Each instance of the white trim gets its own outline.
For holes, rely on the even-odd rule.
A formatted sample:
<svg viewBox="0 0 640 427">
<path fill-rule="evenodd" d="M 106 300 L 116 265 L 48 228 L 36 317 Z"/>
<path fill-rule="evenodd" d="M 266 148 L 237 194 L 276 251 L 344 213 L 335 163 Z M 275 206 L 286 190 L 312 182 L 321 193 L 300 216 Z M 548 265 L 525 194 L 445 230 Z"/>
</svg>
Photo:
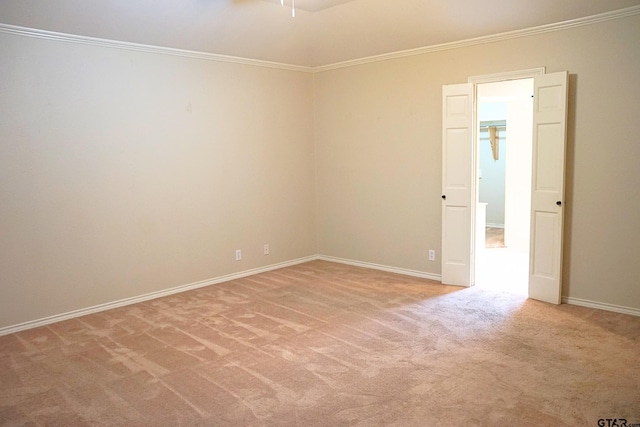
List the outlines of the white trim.
<svg viewBox="0 0 640 427">
<path fill-rule="evenodd" d="M 301 66 L 267 61 L 231 56 L 164 47 L 97 38 L 28 28 L 0 23 L 0 33 L 57 41 L 87 45 L 158 54 L 205 60 L 210 61 L 231 63 L 254 66 L 309 73 L 314 72 L 312 67 Z"/>
<path fill-rule="evenodd" d="M 538 67 L 536 68 L 489 74 L 468 77 L 468 83 L 472 83 L 477 84 L 498 82 L 521 79 L 532 78 L 537 76 L 546 74 L 546 67 Z"/>
<path fill-rule="evenodd" d="M 175 294 L 250 276 L 319 259 L 315 256 L 306 257 L 240 272 L 179 286 L 138 296 L 98 305 L 27 322 L 6 327 L 0 328 L 0 336 L 6 335 L 33 328 L 104 311 L 138 303 Z"/>
<path fill-rule="evenodd" d="M 324 255 L 318 255 L 317 259 L 320 260 L 344 264 L 365 268 L 379 270 L 404 275 L 428 279 L 440 282 L 441 280 L 441 275 L 407 269 L 394 267 L 372 263 L 364 262 L 341 258 Z"/>
<path fill-rule="evenodd" d="M 534 27 L 452 42 L 406 50 L 340 62 L 323 66 L 313 67 L 313 73 L 322 72 L 393 59 L 406 57 L 441 51 L 454 49 L 530 36 L 564 30 L 611 20 L 618 19 L 640 14 L 640 6 L 633 6 L 627 8 L 586 17 Z"/>
<path fill-rule="evenodd" d="M 23 36 L 112 48 L 183 57 L 271 68 L 308 73 L 317 73 L 398 58 L 420 55 L 428 53 L 454 49 L 541 34 L 569 29 L 632 16 L 640 14 L 640 6 L 634 6 L 618 10 L 556 23 L 452 42 L 399 51 L 331 64 L 321 66 L 311 67 L 273 62 L 239 57 L 171 48 L 126 42 L 40 30 L 0 23 L 0 33 L 4 33 Z"/>
<path fill-rule="evenodd" d="M 623 306 L 587 300 L 578 298 L 568 297 L 562 296 L 562 303 L 579 306 L 597 309 L 640 317 L 640 308 L 636 308 Z"/>
<path fill-rule="evenodd" d="M 441 282 L 441 275 L 365 262 L 323 255 L 314 255 L 306 257 L 218 277 L 175 287 L 138 296 L 51 316 L 6 327 L 0 328 L 0 336 L 6 335 L 71 319 L 108 310 L 139 303 L 175 294 L 221 283 L 304 263 L 316 260 L 320 260 L 350 265 L 358 267 L 383 271 Z M 640 309 L 568 297 L 562 297 L 562 303 L 592 308 L 640 317 Z"/>
</svg>

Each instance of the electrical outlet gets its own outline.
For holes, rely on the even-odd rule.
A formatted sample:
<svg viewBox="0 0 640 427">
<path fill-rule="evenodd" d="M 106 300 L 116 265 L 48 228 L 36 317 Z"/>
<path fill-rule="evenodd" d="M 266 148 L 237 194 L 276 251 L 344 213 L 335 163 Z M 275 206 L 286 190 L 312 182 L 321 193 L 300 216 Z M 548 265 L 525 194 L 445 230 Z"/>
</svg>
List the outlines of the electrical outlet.
<svg viewBox="0 0 640 427">
<path fill-rule="evenodd" d="M 237 249 L 235 252 L 235 259 L 236 261 L 240 261 L 242 258 L 242 253 L 241 249 Z"/>
<path fill-rule="evenodd" d="M 429 249 L 429 261 L 435 261 L 435 259 L 436 255 L 435 250 L 431 249 L 430 251 Z"/>
<path fill-rule="evenodd" d="M 263 254 L 265 255 L 269 255 L 270 251 L 270 249 L 269 244 L 265 244 L 263 248 Z"/>
</svg>

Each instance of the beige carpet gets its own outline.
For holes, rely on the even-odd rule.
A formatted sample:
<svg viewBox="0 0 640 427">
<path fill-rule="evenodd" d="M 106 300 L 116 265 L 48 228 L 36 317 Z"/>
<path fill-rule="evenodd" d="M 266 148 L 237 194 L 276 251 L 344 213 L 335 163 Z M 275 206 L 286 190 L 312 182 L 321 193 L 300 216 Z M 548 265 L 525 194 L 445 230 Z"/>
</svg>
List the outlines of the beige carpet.
<svg viewBox="0 0 640 427">
<path fill-rule="evenodd" d="M 485 248 L 505 248 L 504 241 L 504 228 L 492 227 L 487 226 L 485 233 Z"/>
<path fill-rule="evenodd" d="M 626 418 L 629 424 L 640 421 L 640 318 L 567 305 L 552 306 L 505 293 L 443 286 L 431 281 L 318 261 L 9 335 L 0 338 L 0 425 L 99 426 L 253 426 L 270 425 L 293 426 L 597 426 L 600 418 Z"/>
</svg>

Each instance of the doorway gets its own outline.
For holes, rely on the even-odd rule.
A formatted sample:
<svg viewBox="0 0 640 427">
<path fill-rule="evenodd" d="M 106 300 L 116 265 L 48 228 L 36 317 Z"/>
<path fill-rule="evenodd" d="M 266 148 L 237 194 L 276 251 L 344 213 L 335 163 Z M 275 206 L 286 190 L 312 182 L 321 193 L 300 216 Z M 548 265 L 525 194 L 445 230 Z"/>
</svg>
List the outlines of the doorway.
<svg viewBox="0 0 640 427">
<path fill-rule="evenodd" d="M 564 214 L 564 173 L 566 150 L 568 83 L 568 71 L 545 73 L 544 68 L 470 77 L 468 83 L 444 85 L 442 89 L 442 245 L 441 283 L 468 287 L 476 284 L 476 256 L 479 240 L 477 234 L 484 227 L 477 227 L 476 205 L 478 200 L 477 157 L 475 150 L 478 144 L 476 137 L 476 86 L 485 83 L 533 78 L 534 87 L 531 161 L 530 240 L 528 297 L 554 304 L 561 303 Z M 507 190 L 509 183 L 508 179 L 505 185 L 505 207 L 510 199 Z M 513 200 L 527 201 L 516 195 Z M 507 222 L 507 240 L 510 233 Z"/>
<path fill-rule="evenodd" d="M 475 122 L 476 133 L 475 150 L 477 162 L 476 191 L 476 242 L 475 279 L 477 286 L 513 293 L 528 295 L 529 266 L 532 153 L 533 101 L 534 82 L 532 78 L 477 84 L 476 89 L 477 110 Z"/>
</svg>

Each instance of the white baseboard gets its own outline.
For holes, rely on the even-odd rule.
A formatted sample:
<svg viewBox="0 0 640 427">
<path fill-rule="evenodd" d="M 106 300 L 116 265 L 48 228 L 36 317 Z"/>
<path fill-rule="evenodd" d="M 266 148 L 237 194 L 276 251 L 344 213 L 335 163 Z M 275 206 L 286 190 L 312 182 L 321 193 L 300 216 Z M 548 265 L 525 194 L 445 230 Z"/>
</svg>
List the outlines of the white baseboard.
<svg viewBox="0 0 640 427">
<path fill-rule="evenodd" d="M 628 307 L 593 301 L 576 298 L 562 296 L 562 303 L 598 309 L 607 311 L 636 316 L 640 316 L 640 309 L 636 308 Z"/>
<path fill-rule="evenodd" d="M 192 283 L 142 295 L 73 311 L 2 328 L 0 328 L 0 336 L 6 335 L 70 319 L 163 297 L 237 279 L 315 260 L 321 260 L 356 266 L 410 276 L 428 279 L 441 282 L 441 275 L 365 262 L 323 255 L 314 255 L 306 257 L 279 263 Z M 562 297 L 563 303 L 636 316 L 640 316 L 640 309 L 569 297 Z"/>
<path fill-rule="evenodd" d="M 0 328 L 0 336 L 1 336 L 58 322 L 91 314 L 142 302 L 187 291 L 237 279 L 278 269 L 311 261 L 318 259 L 316 255 L 311 256 L 244 271 L 201 281 L 196 282 L 138 296 L 98 305 L 52 316 L 2 328 Z"/>
<path fill-rule="evenodd" d="M 414 270 L 400 268 L 353 260 L 340 258 L 324 255 L 318 255 L 317 259 L 332 262 L 340 263 L 360 267 L 384 271 L 394 273 L 415 277 L 423 278 L 433 280 L 440 282 L 441 280 L 441 276 L 437 274 L 427 273 Z"/>
<path fill-rule="evenodd" d="M 318 255 L 316 259 L 327 261 L 351 265 L 359 267 L 374 269 L 416 277 L 429 279 L 441 282 L 441 275 L 393 267 L 371 263 L 352 260 L 323 255 Z M 640 309 L 592 301 L 576 298 L 566 297 L 562 297 L 562 303 L 598 309 L 607 311 L 636 316 L 640 316 Z"/>
</svg>

